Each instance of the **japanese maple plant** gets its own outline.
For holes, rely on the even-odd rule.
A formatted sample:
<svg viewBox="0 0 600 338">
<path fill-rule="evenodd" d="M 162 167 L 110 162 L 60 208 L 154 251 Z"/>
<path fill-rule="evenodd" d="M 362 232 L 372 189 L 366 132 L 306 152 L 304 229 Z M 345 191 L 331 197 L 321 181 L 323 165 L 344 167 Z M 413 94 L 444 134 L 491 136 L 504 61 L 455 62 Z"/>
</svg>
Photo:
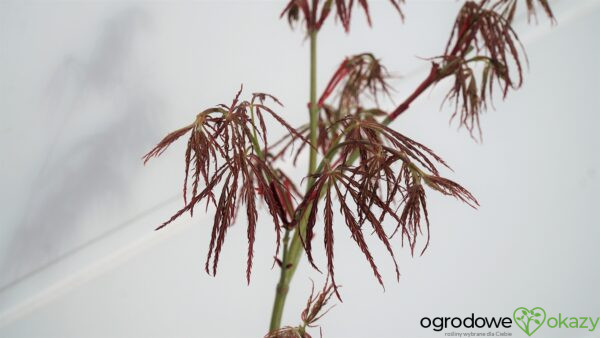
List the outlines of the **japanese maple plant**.
<svg viewBox="0 0 600 338">
<path fill-rule="evenodd" d="M 495 88 L 502 98 L 522 84 L 526 55 L 512 24 L 518 5 L 522 2 L 531 18 L 540 9 L 552 22 L 554 18 L 547 0 L 493 0 L 467 1 L 462 4 L 441 54 L 424 61 L 430 63 L 430 70 L 417 88 L 392 111 L 384 111 L 377 104 L 379 96 L 391 96 L 388 71 L 372 53 L 365 53 L 345 57 L 320 94 L 317 87 L 317 37 L 322 26 L 334 17 L 348 33 L 354 8 L 360 8 L 371 25 L 368 0 L 290 0 L 281 13 L 293 25 L 299 23 L 309 41 L 310 75 L 310 90 L 307 125 L 292 127 L 277 110 L 282 104 L 272 95 L 259 93 L 243 96 L 241 88 L 229 104 L 218 104 L 201 111 L 190 124 L 169 134 L 144 156 L 144 163 L 162 153 L 174 142 L 187 134 L 183 191 L 184 207 L 157 228 L 163 228 L 185 213 L 193 214 L 196 206 L 202 202 L 216 207 L 205 267 L 207 273 L 215 275 L 228 228 L 234 224 L 239 210 L 245 213 L 248 240 L 246 275 L 249 284 L 251 275 L 256 228 L 259 217 L 258 207 L 264 205 L 276 236 L 274 261 L 280 269 L 268 337 L 311 337 L 307 331 L 328 310 L 324 307 L 334 294 L 341 299 L 334 268 L 334 226 L 346 228 L 369 264 L 376 280 L 383 285 L 382 279 L 365 237 L 365 233 L 377 237 L 393 260 L 396 277 L 400 276 L 393 247 L 406 243 L 411 253 L 421 254 L 426 250 L 430 236 L 426 194 L 432 192 L 454 197 L 472 207 L 478 207 L 477 199 L 464 187 L 440 174 L 440 168 L 449 166 L 431 149 L 391 127 L 391 123 L 408 110 L 412 102 L 438 82 L 446 80 L 452 83 L 445 100 L 452 107 L 452 116 L 475 138 L 480 136 L 479 116 L 489 105 Z M 323 290 L 316 295 L 311 294 L 298 326 L 281 326 L 281 319 L 290 283 L 304 253 L 310 265 L 319 270 L 312 254 L 316 226 L 321 226 L 326 257 Z M 294 180 L 277 166 L 282 158 L 291 157 L 296 161 L 303 152 L 308 152 L 307 175 L 301 180 Z M 276 140 L 269 140 L 267 120 L 283 127 L 287 136 Z M 404 15 L 401 0 L 388 0 L 401 19 Z M 418 237 L 424 238 L 417 249 Z"/>
</svg>

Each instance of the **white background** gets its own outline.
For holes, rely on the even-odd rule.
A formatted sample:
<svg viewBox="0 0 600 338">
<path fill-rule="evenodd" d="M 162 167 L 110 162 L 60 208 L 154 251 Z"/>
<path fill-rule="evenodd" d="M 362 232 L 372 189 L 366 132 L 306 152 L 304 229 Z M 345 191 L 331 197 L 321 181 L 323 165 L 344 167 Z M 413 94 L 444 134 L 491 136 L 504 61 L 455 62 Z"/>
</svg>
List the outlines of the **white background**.
<svg viewBox="0 0 600 338">
<path fill-rule="evenodd" d="M 260 223 L 251 285 L 245 284 L 245 229 L 243 220 L 228 233 L 217 277 L 209 277 L 203 270 L 213 210 L 180 220 L 161 232 L 153 232 L 153 228 L 183 204 L 179 195 L 183 174 L 183 141 L 144 168 L 140 159 L 165 133 L 191 122 L 196 113 L 216 103 L 229 103 L 242 82 L 247 90 L 273 93 L 286 104 L 281 113 L 293 126 L 305 122 L 308 91 L 308 45 L 300 31 L 291 31 L 284 20 L 277 19 L 284 2 L 40 2 L 2 1 L 0 7 L 0 337 L 260 337 L 266 333 L 278 271 L 271 270 L 274 234 L 266 217 Z M 423 316 L 510 316 L 517 306 L 543 306 L 550 315 L 600 316 L 599 224 L 597 218 L 600 160 L 598 153 L 600 53 L 600 1 L 553 1 L 559 25 L 552 26 L 541 16 L 538 24 L 527 25 L 523 15 L 516 24 L 531 60 L 524 87 L 481 118 L 485 141 L 479 145 L 454 123 L 449 126 L 450 109 L 440 107 L 447 83 L 427 92 L 392 126 L 401 132 L 431 147 L 455 169 L 444 173 L 475 193 L 482 206 L 476 211 L 451 199 L 429 193 L 432 242 L 425 256 L 412 258 L 395 240 L 403 277 L 396 284 L 391 263 L 382 246 L 372 246 L 386 281 L 385 293 L 373 277 L 369 267 L 340 221 L 336 234 L 336 275 L 344 300 L 322 320 L 324 337 L 443 337 L 418 325 Z M 460 2 L 448 1 L 410 1 L 403 7 L 407 19 L 402 23 L 390 5 L 384 1 L 371 4 L 374 26 L 368 29 L 362 13 L 356 12 L 349 37 L 332 21 L 319 36 L 319 86 L 320 90 L 345 55 L 372 50 L 395 75 L 395 103 L 400 102 L 426 74 L 428 62 L 421 59 L 441 54 Z M 295 276 L 283 323 L 296 325 L 310 288 L 310 276 L 319 284 L 323 277 L 303 265 Z M 591 337 L 599 334 L 575 330 L 552 330 L 546 327 L 536 337 Z M 298 179 L 306 172 L 303 166 L 292 170 Z M 322 267 L 322 246 L 316 245 Z M 525 336 L 514 327 L 513 335 Z"/>
</svg>

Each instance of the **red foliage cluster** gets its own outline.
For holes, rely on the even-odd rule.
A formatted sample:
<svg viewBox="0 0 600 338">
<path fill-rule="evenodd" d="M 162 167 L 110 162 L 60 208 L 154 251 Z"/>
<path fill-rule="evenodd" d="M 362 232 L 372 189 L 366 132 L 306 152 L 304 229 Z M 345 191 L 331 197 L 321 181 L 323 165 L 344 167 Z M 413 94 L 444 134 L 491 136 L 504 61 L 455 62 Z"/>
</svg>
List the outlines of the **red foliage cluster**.
<svg viewBox="0 0 600 338">
<path fill-rule="evenodd" d="M 467 1 L 460 10 L 455 22 L 452 32 L 443 55 L 437 58 L 442 64 L 438 73 L 436 82 L 448 76 L 453 76 L 455 82 L 445 98 L 452 102 L 455 110 L 451 118 L 458 116 L 460 126 L 464 126 L 472 134 L 476 130 L 481 134 L 479 119 L 479 114 L 487 108 L 487 101 L 492 99 L 494 85 L 498 86 L 502 93 L 502 98 L 506 97 L 509 89 L 518 89 L 523 83 L 523 69 L 522 64 L 527 61 L 523 48 L 516 33 L 511 25 L 517 6 L 517 0 L 483 0 L 478 3 L 473 1 Z M 553 14 L 546 0 L 538 0 L 548 17 L 553 19 Z M 530 15 L 535 15 L 534 0 L 527 0 L 527 7 Z"/>
<path fill-rule="evenodd" d="M 248 223 L 247 235 L 249 244 L 248 249 L 247 278 L 249 283 L 252 264 L 254 237 L 258 215 L 257 210 L 257 197 L 264 201 L 271 215 L 277 237 L 277 253 L 279 247 L 281 226 L 290 226 L 290 199 L 294 190 L 290 180 L 279 171 L 273 169 L 265 160 L 263 155 L 268 149 L 265 114 L 271 116 L 289 132 L 291 138 L 307 141 L 270 108 L 263 103 L 268 98 L 279 104 L 277 99 L 267 94 L 259 93 L 253 95 L 250 101 L 239 101 L 241 88 L 230 105 L 222 104 L 199 113 L 193 123 L 168 135 L 154 148 L 144 156 L 144 162 L 164 152 L 168 146 L 189 131 L 190 135 L 185 155 L 185 179 L 183 187 L 185 206 L 156 229 L 166 226 L 187 211 L 192 214 L 195 205 L 203 200 L 214 205 L 217 211 L 215 215 L 206 265 L 206 272 L 210 271 L 210 261 L 212 257 L 212 274 L 216 273 L 218 261 L 227 230 L 234 222 L 239 208 L 245 204 Z M 192 175 L 192 197 L 188 200 L 187 195 L 188 177 Z M 199 191 L 199 182 L 202 178 L 205 188 Z M 258 142 L 263 139 L 262 149 Z M 219 198 L 215 193 L 220 189 Z"/>
<path fill-rule="evenodd" d="M 345 31 L 349 31 L 352 12 L 354 7 L 354 0 L 326 0 L 320 5 L 318 0 L 290 0 L 282 12 L 281 16 L 287 16 L 288 21 L 291 25 L 300 20 L 300 15 L 306 26 L 307 31 L 319 30 L 331 13 L 333 8 L 335 11 L 335 17 L 340 20 Z M 368 0 L 356 0 L 362 8 L 367 18 L 369 25 L 371 25 L 371 19 L 369 9 Z M 388 0 L 403 19 L 403 15 L 400 6 L 403 0 Z"/>
<path fill-rule="evenodd" d="M 248 245 L 247 277 L 249 282 L 252 263 L 254 237 L 258 215 L 257 198 L 264 202 L 271 216 L 277 236 L 276 250 L 278 254 L 281 228 L 299 228 L 300 238 L 311 265 L 318 269 L 312 253 L 319 211 L 322 207 L 324 245 L 327 258 L 327 274 L 332 284 L 321 293 L 324 304 L 333 291 L 339 297 L 334 277 L 334 216 L 336 207 L 357 246 L 363 253 L 377 280 L 384 285 L 365 237 L 364 231 L 371 232 L 388 251 L 394 264 L 397 278 L 400 274 L 390 238 L 399 231 L 402 244 L 406 241 L 414 255 L 418 237 L 427 234 L 421 255 L 429 245 L 429 222 L 425 187 L 457 199 L 475 208 L 479 204 L 473 195 L 459 184 L 441 176 L 439 167 L 448 167 L 442 159 L 426 146 L 389 127 L 389 123 L 409 108 L 410 104 L 428 88 L 448 77 L 453 78 L 453 85 L 445 98 L 454 104 L 454 116 L 458 116 L 459 124 L 470 131 L 480 130 L 479 116 L 491 98 L 494 86 L 499 87 L 504 98 L 510 88 L 516 89 L 522 84 L 525 55 L 517 35 L 511 26 L 517 6 L 517 0 L 465 1 L 457 17 L 443 55 L 431 59 L 432 68 L 425 80 L 394 110 L 388 113 L 378 107 L 377 96 L 389 94 L 387 70 L 374 55 L 365 53 L 346 58 L 335 71 L 318 101 L 319 116 L 314 147 L 322 153 L 322 160 L 314 175 L 309 176 L 307 193 L 300 195 L 291 179 L 272 164 L 286 155 L 296 140 L 303 141 L 293 155 L 294 163 L 302 151 L 312 147 L 307 140 L 311 131 L 308 125 L 294 129 L 263 102 L 268 99 L 279 104 L 276 98 L 266 94 L 254 94 L 249 101 L 239 101 L 240 91 L 230 105 L 219 105 L 200 112 L 192 124 L 170 133 L 144 157 L 144 162 L 161 154 L 173 142 L 189 133 L 185 159 L 185 180 L 183 186 L 185 206 L 159 227 L 164 227 L 202 201 L 214 205 L 216 210 L 205 271 L 216 273 L 218 261 L 227 230 L 234 222 L 238 209 L 244 204 L 248 223 L 247 231 Z M 292 24 L 302 17 L 308 31 L 318 30 L 332 11 L 348 31 L 354 1 L 338 0 L 291 0 L 282 13 Z M 271 145 L 268 141 L 265 119 L 267 114 L 288 131 L 286 137 Z M 536 7 L 541 7 L 549 18 L 554 19 L 547 0 L 525 0 L 530 17 L 534 15 Z M 306 326 L 318 319 L 309 305 L 302 317 Z M 393 220 L 396 226 L 391 233 L 384 229 L 385 218 Z M 371 22 L 367 0 L 358 0 L 359 4 Z M 364 96 L 373 97 L 376 107 L 365 107 Z M 389 0 L 400 13 L 399 0 Z M 299 203 L 295 204 L 293 196 L 297 196 Z"/>
<path fill-rule="evenodd" d="M 309 262 L 316 268 L 312 255 L 312 242 L 321 197 L 325 196 L 324 217 L 324 241 L 328 264 L 328 273 L 335 286 L 333 256 L 333 197 L 337 198 L 340 212 L 353 239 L 364 254 L 379 282 L 384 285 L 365 239 L 363 224 L 368 223 L 373 232 L 388 251 L 394 262 L 398 279 L 399 271 L 389 239 L 383 226 L 383 221 L 386 216 L 392 217 L 401 229 L 402 239 L 407 238 L 413 253 L 417 237 L 421 230 L 421 213 L 423 213 L 429 229 L 424 189 L 421 184 L 422 180 L 435 189 L 447 195 L 451 195 L 474 206 L 478 203 L 471 194 L 459 185 L 447 179 L 440 177 L 436 164 L 446 165 L 444 161 L 427 147 L 380 123 L 370 116 L 358 114 L 345 117 L 338 122 L 343 126 L 342 138 L 329 149 L 324 162 L 323 169 L 314 176 L 315 181 L 296 210 L 296 221 L 307 216 L 306 231 L 303 242 Z M 340 153 L 335 161 L 327 161 L 337 153 Z M 356 165 L 351 165 L 354 159 L 358 160 Z M 392 208 L 396 204 L 402 211 Z"/>
</svg>

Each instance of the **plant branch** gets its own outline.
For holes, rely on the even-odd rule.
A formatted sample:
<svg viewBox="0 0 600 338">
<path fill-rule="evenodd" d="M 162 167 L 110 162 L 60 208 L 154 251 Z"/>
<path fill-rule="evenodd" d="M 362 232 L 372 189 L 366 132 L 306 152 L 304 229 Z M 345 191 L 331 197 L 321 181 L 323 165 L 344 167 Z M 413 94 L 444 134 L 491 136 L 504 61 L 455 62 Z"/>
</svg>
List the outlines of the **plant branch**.
<svg viewBox="0 0 600 338">
<path fill-rule="evenodd" d="M 439 67 L 437 63 L 433 63 L 429 75 L 425 79 L 408 98 L 404 101 L 391 113 L 384 119 L 383 123 L 386 125 L 390 123 L 409 108 L 411 103 L 417 98 L 428 88 L 434 83 L 439 80 Z"/>
<path fill-rule="evenodd" d="M 305 236 L 305 230 L 308 219 L 308 213 L 302 212 L 301 217 L 288 248 L 286 239 L 289 235 L 289 230 L 286 230 L 284 241 L 284 249 L 287 247 L 283 254 L 282 265 L 279 283 L 277 285 L 275 302 L 271 321 L 270 332 L 280 328 L 282 314 L 290 283 L 296 270 L 302 254 L 302 238 L 299 236 Z M 310 148 L 309 167 L 308 190 L 312 185 L 315 179 L 311 176 L 322 169 L 326 161 L 330 161 L 336 151 L 328 153 L 318 167 L 316 165 L 316 148 L 318 113 L 318 108 L 316 96 L 316 32 L 312 32 L 310 36 L 311 44 L 311 85 L 310 100 L 310 140 L 313 147 Z M 444 77 L 438 64 L 432 63 L 431 69 L 428 75 L 414 91 L 391 113 L 381 122 L 386 126 L 390 123 L 407 110 L 412 102 L 416 99 L 433 84 Z M 355 152 L 349 157 L 348 162 L 351 163 L 357 159 L 359 153 Z M 312 208 L 308 204 L 307 209 Z"/>
<path fill-rule="evenodd" d="M 280 328 L 283 311 L 290 284 L 300 259 L 302 247 L 300 235 L 303 237 L 307 222 L 307 215 L 303 215 L 295 230 L 289 247 L 287 247 L 290 229 L 286 229 L 284 237 L 284 249 L 282 257 L 282 262 L 280 278 L 276 288 L 276 294 L 271 318 L 270 329 L 270 333 Z M 317 161 L 318 118 L 319 110 L 317 99 L 317 74 L 316 70 L 317 62 L 316 54 L 317 42 L 317 30 L 313 28 L 310 32 L 310 111 L 310 146 L 307 192 L 315 181 L 312 176 L 315 172 Z"/>
</svg>

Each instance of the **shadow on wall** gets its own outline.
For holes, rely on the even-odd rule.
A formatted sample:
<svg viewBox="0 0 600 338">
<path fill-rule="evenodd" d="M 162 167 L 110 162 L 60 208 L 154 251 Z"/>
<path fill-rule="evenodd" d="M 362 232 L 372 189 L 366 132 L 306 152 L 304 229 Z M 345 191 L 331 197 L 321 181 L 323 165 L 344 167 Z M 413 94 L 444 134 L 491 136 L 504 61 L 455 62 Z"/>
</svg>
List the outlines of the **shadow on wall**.
<svg viewBox="0 0 600 338">
<path fill-rule="evenodd" d="M 6 288 L 54 261 L 71 250 L 114 226 L 106 217 L 125 211 L 131 196 L 130 183 L 136 171 L 140 169 L 140 157 L 153 136 L 154 127 L 149 116 L 159 110 L 161 101 L 144 82 L 143 74 L 135 63 L 135 42 L 148 31 L 149 17 L 143 10 L 129 9 L 120 11 L 104 22 L 95 45 L 88 59 L 66 55 L 49 80 L 47 90 L 40 95 L 42 104 L 38 118 L 45 122 L 38 141 L 46 145 L 39 155 L 38 174 L 29 180 L 30 190 L 25 192 L 26 213 L 22 217 L 0 262 L 0 290 Z"/>
</svg>

